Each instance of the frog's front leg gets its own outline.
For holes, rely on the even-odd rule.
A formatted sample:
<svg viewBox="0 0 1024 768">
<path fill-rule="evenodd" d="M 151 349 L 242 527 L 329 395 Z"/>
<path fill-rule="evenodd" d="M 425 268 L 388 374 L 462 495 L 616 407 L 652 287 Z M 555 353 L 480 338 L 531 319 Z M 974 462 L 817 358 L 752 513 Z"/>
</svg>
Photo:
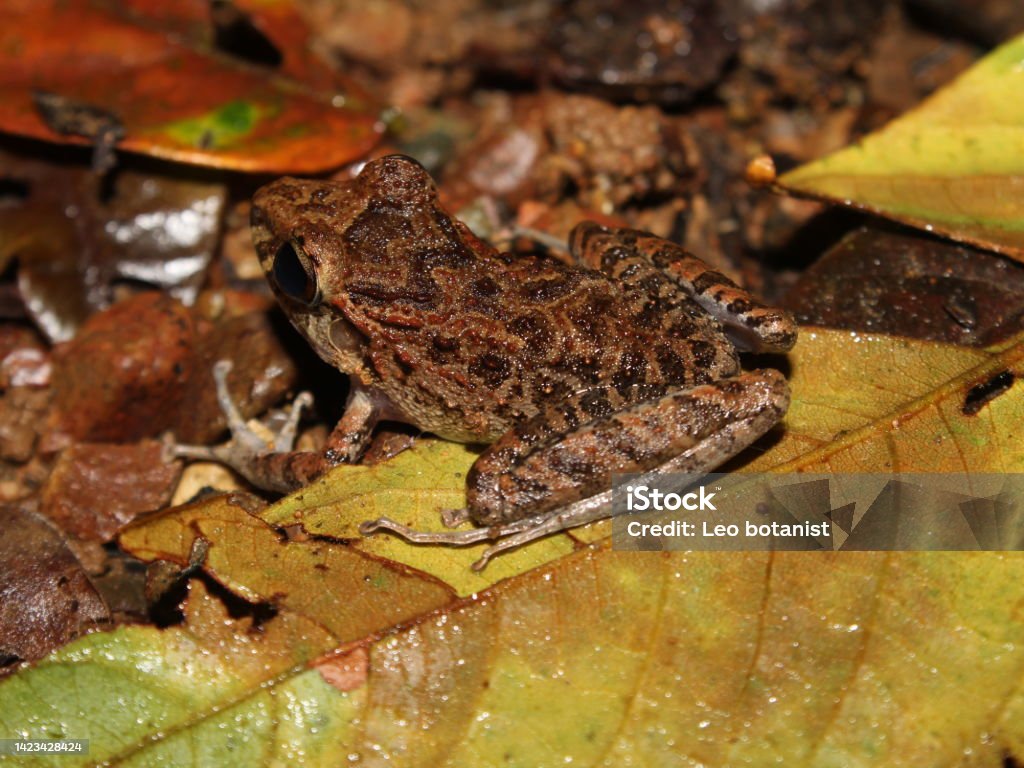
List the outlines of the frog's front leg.
<svg viewBox="0 0 1024 768">
<path fill-rule="evenodd" d="M 586 391 L 552 407 L 508 432 L 480 456 L 467 476 L 467 517 L 480 527 L 470 531 L 436 533 L 416 531 L 387 518 L 366 522 L 359 528 L 363 534 L 388 529 L 415 543 L 466 545 L 486 540 L 497 541 L 473 567 L 479 571 L 492 556 L 540 537 L 607 517 L 612 475 L 618 473 L 708 472 L 739 452 L 777 423 L 789 405 L 789 390 L 785 378 L 776 370 L 764 369 L 684 390 L 640 385 L 624 396 L 612 388 Z"/>
<path fill-rule="evenodd" d="M 216 446 L 175 446 L 173 450 L 176 456 L 217 461 L 231 467 L 256 487 L 285 493 L 306 485 L 333 466 L 357 461 L 368 445 L 381 411 L 370 392 L 353 381 L 343 416 L 329 436 L 321 452 L 293 451 L 301 410 L 313 403 L 311 396 L 303 391 L 295 398 L 286 421 L 269 442 L 250 428 L 237 409 L 228 389 L 227 379 L 232 364 L 225 360 L 214 364 L 213 373 L 219 404 L 227 419 L 231 437 L 227 443 Z"/>
</svg>

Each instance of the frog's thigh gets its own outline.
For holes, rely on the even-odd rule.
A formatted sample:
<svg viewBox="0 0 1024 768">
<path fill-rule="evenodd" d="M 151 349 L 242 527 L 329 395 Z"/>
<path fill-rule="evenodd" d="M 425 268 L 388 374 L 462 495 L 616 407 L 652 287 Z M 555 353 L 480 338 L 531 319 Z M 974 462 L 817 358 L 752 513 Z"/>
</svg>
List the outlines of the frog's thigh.
<svg viewBox="0 0 1024 768">
<path fill-rule="evenodd" d="M 591 391 L 556 406 L 502 437 L 478 458 L 467 480 L 467 499 L 471 518 L 479 525 L 498 525 L 560 508 L 598 494 L 609 487 L 611 473 L 660 471 L 703 472 L 717 467 L 766 432 L 785 413 L 790 399 L 786 380 L 777 370 L 765 369 L 684 390 L 672 390 L 658 396 L 629 403 L 619 409 L 579 423 L 567 434 L 547 426 L 552 418 L 564 420 L 581 404 L 573 401 L 596 396 Z M 571 522 L 560 527 L 570 527 L 581 523 Z"/>
<path fill-rule="evenodd" d="M 668 276 L 676 286 L 722 324 L 732 341 L 742 350 L 761 352 L 781 352 L 791 349 L 797 339 L 797 325 L 788 312 L 765 304 L 698 257 L 675 243 L 638 230 L 605 228 L 593 222 L 581 222 L 570 233 L 570 251 L 576 260 L 626 283 L 638 283 L 644 279 L 639 266 L 641 262 Z"/>
</svg>

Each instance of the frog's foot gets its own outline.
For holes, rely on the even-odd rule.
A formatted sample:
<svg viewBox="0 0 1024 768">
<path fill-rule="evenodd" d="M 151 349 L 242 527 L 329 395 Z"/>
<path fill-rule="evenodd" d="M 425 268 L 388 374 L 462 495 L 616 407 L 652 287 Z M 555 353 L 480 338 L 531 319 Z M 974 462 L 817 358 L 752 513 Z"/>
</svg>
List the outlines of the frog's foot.
<svg viewBox="0 0 1024 768">
<path fill-rule="evenodd" d="M 233 364 L 228 360 L 220 360 L 213 367 L 212 371 L 215 383 L 218 403 L 227 420 L 231 436 L 228 442 L 217 446 L 173 445 L 170 450 L 174 457 L 199 459 L 220 462 L 233 468 L 252 481 L 248 469 L 255 457 L 271 454 L 288 453 L 293 449 L 302 412 L 312 404 L 312 395 L 305 391 L 296 396 L 282 424 L 275 429 L 267 428 L 262 435 L 243 418 L 229 392 L 227 379 Z"/>
<path fill-rule="evenodd" d="M 469 508 L 460 508 L 458 509 L 445 509 L 441 510 L 441 519 L 443 524 L 449 528 L 456 528 L 465 523 L 471 520 Z"/>
<path fill-rule="evenodd" d="M 495 541 L 471 567 L 476 572 L 483 570 L 493 557 L 503 552 L 517 548 L 537 539 L 607 517 L 612 491 L 607 491 L 579 501 L 559 509 L 508 523 L 456 532 L 440 532 L 418 531 L 386 517 L 364 522 L 359 527 L 360 534 L 367 536 L 382 530 L 392 532 L 413 544 L 439 544 L 451 546 L 466 546 L 485 541 Z M 448 526 L 450 520 L 458 519 L 456 525 L 469 520 L 468 510 L 443 510 L 442 521 Z"/>
</svg>

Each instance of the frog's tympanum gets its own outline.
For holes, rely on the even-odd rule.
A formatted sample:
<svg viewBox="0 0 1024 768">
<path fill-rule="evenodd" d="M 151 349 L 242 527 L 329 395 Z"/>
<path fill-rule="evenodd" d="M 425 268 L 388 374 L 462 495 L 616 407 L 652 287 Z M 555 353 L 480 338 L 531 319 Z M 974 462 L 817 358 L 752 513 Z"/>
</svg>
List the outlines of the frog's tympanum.
<svg viewBox="0 0 1024 768">
<path fill-rule="evenodd" d="M 681 247 L 644 232 L 580 223 L 571 234 L 572 267 L 548 257 L 517 257 L 497 252 L 439 207 L 435 186 L 423 167 L 407 157 L 389 156 L 370 162 L 356 179 L 342 183 L 284 178 L 262 188 L 254 195 L 252 233 L 266 275 L 288 317 L 324 360 L 349 375 L 352 384 L 345 413 L 321 454 L 289 452 L 293 424 L 271 453 L 243 449 L 236 418 L 233 464 L 259 486 L 282 490 L 297 488 L 333 465 L 359 459 L 378 420 L 400 420 L 449 440 L 489 445 L 467 475 L 467 508 L 442 514 L 449 527 L 472 520 L 476 529 L 438 533 L 414 531 L 387 518 L 363 523 L 364 535 L 385 528 L 417 543 L 467 544 L 487 540 L 496 541 L 476 567 L 498 552 L 608 515 L 612 472 L 705 472 L 729 459 L 775 424 L 787 409 L 790 394 L 784 377 L 774 369 L 741 372 L 736 350 L 785 351 L 795 343 L 796 326 L 785 312 L 765 306 Z"/>
</svg>

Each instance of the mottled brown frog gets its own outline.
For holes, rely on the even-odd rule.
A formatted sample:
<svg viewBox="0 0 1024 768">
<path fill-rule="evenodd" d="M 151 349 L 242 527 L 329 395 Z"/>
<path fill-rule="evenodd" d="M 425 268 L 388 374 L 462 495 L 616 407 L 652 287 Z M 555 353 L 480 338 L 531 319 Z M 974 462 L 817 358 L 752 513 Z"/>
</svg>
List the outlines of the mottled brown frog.
<svg viewBox="0 0 1024 768">
<path fill-rule="evenodd" d="M 786 411 L 790 396 L 785 378 L 774 369 L 741 372 L 737 350 L 785 351 L 796 341 L 796 325 L 785 312 L 766 306 L 682 248 L 645 232 L 580 223 L 570 237 L 575 267 L 542 256 L 516 257 L 496 251 L 439 207 L 435 186 L 423 167 L 407 157 L 391 156 L 369 162 L 355 180 L 341 183 L 284 178 L 259 189 L 252 204 L 252 233 L 267 278 L 288 317 L 324 360 L 350 375 L 351 386 L 346 412 L 321 453 L 291 453 L 292 422 L 270 452 L 233 417 L 233 444 L 218 453 L 257 485 L 282 491 L 297 488 L 333 465 L 358 459 L 379 419 L 403 421 L 450 440 L 489 445 L 467 475 L 467 508 L 442 514 L 449 527 L 471 520 L 475 529 L 439 533 L 415 531 L 387 518 L 365 522 L 362 533 L 390 530 L 413 542 L 457 545 L 496 540 L 475 567 L 482 567 L 493 554 L 608 515 L 612 472 L 707 472 L 766 432 Z M 222 367 L 218 373 L 221 402 L 230 411 Z"/>
</svg>

